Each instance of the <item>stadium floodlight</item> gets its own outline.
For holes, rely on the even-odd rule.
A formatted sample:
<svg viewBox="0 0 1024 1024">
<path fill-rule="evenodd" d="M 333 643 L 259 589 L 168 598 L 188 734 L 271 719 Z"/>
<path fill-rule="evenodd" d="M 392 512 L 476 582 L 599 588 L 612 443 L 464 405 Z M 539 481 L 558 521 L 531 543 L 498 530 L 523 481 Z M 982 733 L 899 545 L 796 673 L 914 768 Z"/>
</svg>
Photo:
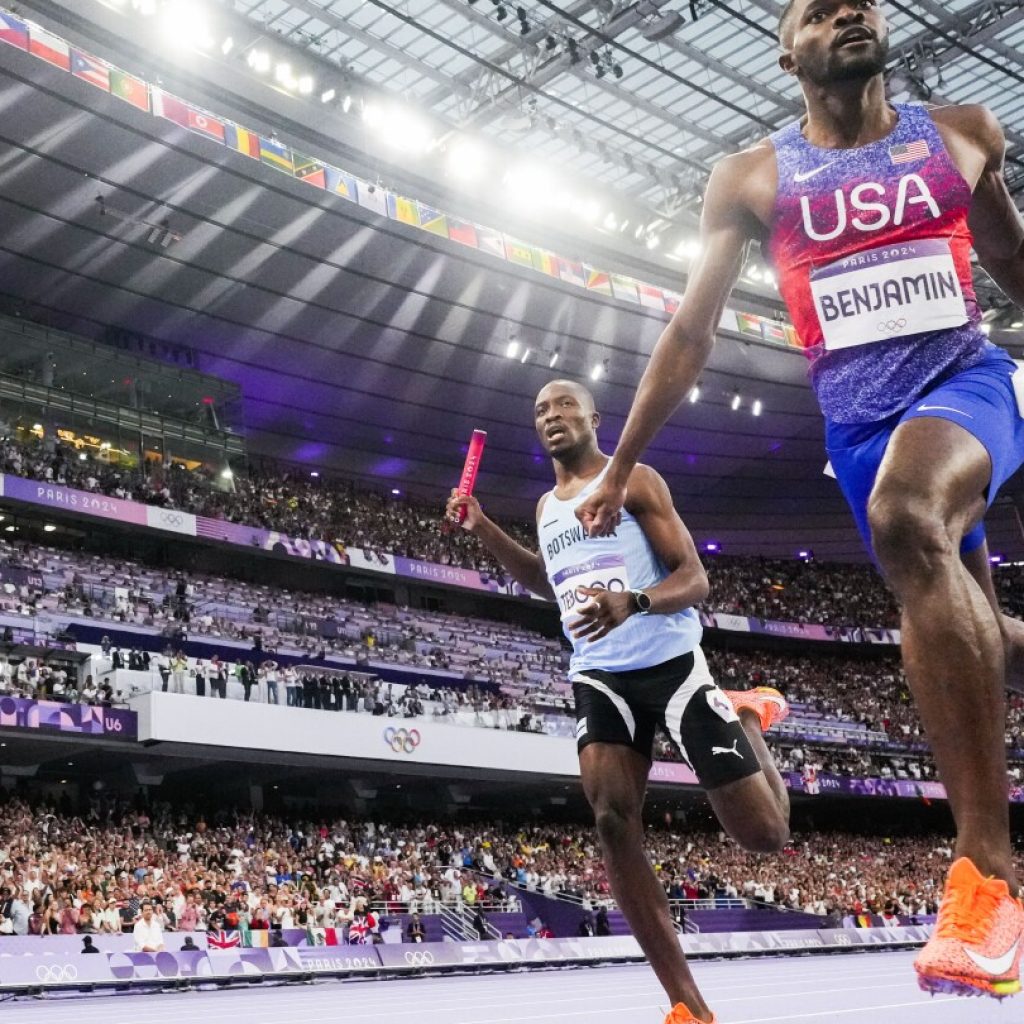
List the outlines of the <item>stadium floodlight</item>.
<svg viewBox="0 0 1024 1024">
<path fill-rule="evenodd" d="M 228 36 L 221 44 L 221 53 L 226 56 L 230 54 L 234 47 L 234 41 L 232 37 Z"/>
<path fill-rule="evenodd" d="M 506 357 L 510 359 L 515 359 L 519 354 L 520 348 L 519 341 L 513 340 L 508 343 L 506 351 Z"/>
<path fill-rule="evenodd" d="M 313 92 L 315 85 L 313 78 L 309 75 L 302 75 L 297 82 L 297 88 L 300 95 L 308 96 Z"/>
<path fill-rule="evenodd" d="M 478 179 L 485 171 L 487 160 L 483 147 L 477 142 L 470 138 L 463 137 L 455 140 L 448 149 L 447 156 L 447 163 L 448 173 L 453 177 L 463 181 Z"/>
<path fill-rule="evenodd" d="M 694 385 L 689 394 L 689 401 L 692 405 L 699 401 L 701 393 L 699 385 Z"/>
<path fill-rule="evenodd" d="M 171 0 L 162 7 L 159 20 L 161 37 L 163 41 L 173 46 L 193 46 L 201 48 L 210 48 L 214 41 L 205 11 L 198 5 L 188 0 Z"/>
<path fill-rule="evenodd" d="M 352 105 L 352 97 L 349 93 L 344 98 L 342 105 L 342 111 L 347 114 L 350 110 Z"/>
<path fill-rule="evenodd" d="M 760 399 L 755 400 L 752 406 L 752 414 L 756 417 L 761 415 L 762 409 L 762 403 Z"/>
<path fill-rule="evenodd" d="M 556 365 L 560 357 L 560 352 L 556 349 L 549 358 L 548 366 L 553 369 Z"/>
<path fill-rule="evenodd" d="M 742 401 L 741 397 L 737 392 L 733 397 L 731 402 L 731 406 L 732 411 L 737 411 L 741 407 Z"/>
<path fill-rule="evenodd" d="M 322 93 L 320 97 L 321 102 L 325 104 L 331 102 L 336 96 L 336 90 L 333 88 L 329 88 Z"/>
<path fill-rule="evenodd" d="M 265 74 L 271 69 L 271 57 L 267 51 L 256 49 L 250 49 L 247 55 L 246 60 L 251 69 L 258 73 Z"/>
</svg>

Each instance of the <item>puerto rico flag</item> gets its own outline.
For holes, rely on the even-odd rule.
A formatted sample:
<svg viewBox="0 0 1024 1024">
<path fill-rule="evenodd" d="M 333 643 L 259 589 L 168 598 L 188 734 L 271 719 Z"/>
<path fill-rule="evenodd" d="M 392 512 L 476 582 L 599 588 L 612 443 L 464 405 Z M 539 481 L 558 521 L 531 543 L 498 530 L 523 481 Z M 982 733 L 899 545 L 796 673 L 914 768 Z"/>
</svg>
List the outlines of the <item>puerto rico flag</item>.
<svg viewBox="0 0 1024 1024">
<path fill-rule="evenodd" d="M 207 933 L 207 947 L 213 949 L 229 949 L 241 947 L 241 936 L 239 930 L 221 931 L 212 931 Z"/>
<path fill-rule="evenodd" d="M 27 23 L 6 12 L 0 11 L 0 41 L 24 50 L 28 50 L 29 35 Z"/>
<path fill-rule="evenodd" d="M 62 39 L 32 24 L 30 29 L 29 44 L 29 50 L 32 54 L 49 63 L 66 71 L 70 70 L 71 62 L 69 45 Z"/>
<path fill-rule="evenodd" d="M 99 60 L 79 50 L 71 49 L 71 71 L 74 76 L 108 92 L 110 88 L 110 76 L 108 68 Z"/>
</svg>

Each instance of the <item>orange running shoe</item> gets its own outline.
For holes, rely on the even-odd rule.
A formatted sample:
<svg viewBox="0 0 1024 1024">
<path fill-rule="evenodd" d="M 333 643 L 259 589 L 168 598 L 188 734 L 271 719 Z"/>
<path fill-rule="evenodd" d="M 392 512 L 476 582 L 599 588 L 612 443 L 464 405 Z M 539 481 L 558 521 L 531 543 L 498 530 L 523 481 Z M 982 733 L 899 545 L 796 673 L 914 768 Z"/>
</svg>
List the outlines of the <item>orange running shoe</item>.
<svg viewBox="0 0 1024 1024">
<path fill-rule="evenodd" d="M 1021 956 L 1024 945 L 1024 906 L 1011 896 L 1006 881 L 983 877 L 969 858 L 960 858 L 951 866 L 934 933 L 915 961 L 919 987 L 926 992 L 962 995 L 987 995 L 1001 999 L 1022 990 L 1019 976 Z"/>
<path fill-rule="evenodd" d="M 684 1003 L 679 1003 L 674 1006 L 665 1019 L 664 1024 L 705 1024 L 688 1009 Z M 709 1024 L 717 1024 L 717 1018 L 713 1015 Z"/>
<path fill-rule="evenodd" d="M 766 732 L 775 724 L 785 719 L 789 714 L 789 706 L 785 699 L 777 689 L 769 687 L 758 687 L 747 691 L 724 691 L 738 713 L 743 709 L 751 709 L 759 716 L 762 732 Z"/>
</svg>

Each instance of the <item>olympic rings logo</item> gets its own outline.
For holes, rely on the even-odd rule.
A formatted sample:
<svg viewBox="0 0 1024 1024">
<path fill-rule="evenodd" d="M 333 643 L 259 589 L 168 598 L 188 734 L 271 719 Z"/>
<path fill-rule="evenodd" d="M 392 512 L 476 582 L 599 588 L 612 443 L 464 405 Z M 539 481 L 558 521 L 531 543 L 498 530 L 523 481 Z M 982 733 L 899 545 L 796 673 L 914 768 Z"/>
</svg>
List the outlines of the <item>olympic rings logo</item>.
<svg viewBox="0 0 1024 1024">
<path fill-rule="evenodd" d="M 411 966 L 421 967 L 432 966 L 435 962 L 435 957 L 430 951 L 423 952 L 406 952 L 404 955 L 406 963 Z"/>
<path fill-rule="evenodd" d="M 885 333 L 892 333 L 907 327 L 908 321 L 904 318 L 897 319 L 878 323 L 876 330 Z"/>
<path fill-rule="evenodd" d="M 421 733 L 416 729 L 407 730 L 403 728 L 399 729 L 388 727 L 384 732 L 383 737 L 387 745 L 395 752 L 403 752 L 411 755 L 421 743 Z"/>
<path fill-rule="evenodd" d="M 78 971 L 74 964 L 67 964 L 63 965 L 38 965 L 35 972 L 37 979 L 41 982 L 55 984 L 75 981 L 78 977 Z"/>
</svg>

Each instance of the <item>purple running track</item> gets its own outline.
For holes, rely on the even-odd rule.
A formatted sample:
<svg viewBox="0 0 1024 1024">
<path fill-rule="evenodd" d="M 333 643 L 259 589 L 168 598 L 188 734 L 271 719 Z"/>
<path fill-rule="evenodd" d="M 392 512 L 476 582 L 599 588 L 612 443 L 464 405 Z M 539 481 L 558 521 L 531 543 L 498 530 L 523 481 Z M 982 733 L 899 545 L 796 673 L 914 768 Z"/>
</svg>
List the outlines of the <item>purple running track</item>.
<svg viewBox="0 0 1024 1024">
<path fill-rule="evenodd" d="M 649 967 L 629 965 L 508 973 L 339 982 L 327 978 L 311 985 L 259 986 L 245 989 L 30 999 L 8 1002 L 0 1012 L 4 1024 L 109 1024 L 113 1021 L 156 1024 L 185 1019 L 191 1024 L 280 1024 L 285 1020 L 308 1024 L 556 1024 L 662 1024 L 666 1001 Z M 833 1022 L 884 1024 L 1010 1024 L 1024 1019 L 1024 995 L 1004 1001 L 926 995 L 918 990 L 912 970 L 913 952 L 873 952 L 827 956 L 793 956 L 695 963 L 694 972 L 721 1024 L 829 1024 Z"/>
</svg>

